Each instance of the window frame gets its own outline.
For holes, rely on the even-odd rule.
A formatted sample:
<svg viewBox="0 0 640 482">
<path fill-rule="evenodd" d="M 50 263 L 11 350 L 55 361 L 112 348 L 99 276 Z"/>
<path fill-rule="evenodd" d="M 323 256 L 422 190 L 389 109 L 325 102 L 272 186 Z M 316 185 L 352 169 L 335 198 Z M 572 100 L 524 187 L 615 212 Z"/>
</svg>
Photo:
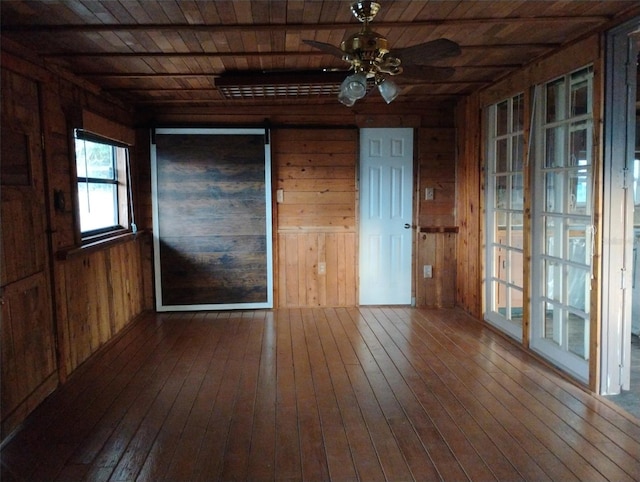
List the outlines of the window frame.
<svg viewBox="0 0 640 482">
<path fill-rule="evenodd" d="M 133 214 L 131 188 L 130 157 L 129 150 L 131 145 L 82 129 L 73 129 L 73 141 L 74 171 L 76 175 L 75 184 L 75 190 L 77 225 L 77 233 L 82 245 L 93 243 L 131 232 L 135 232 L 133 220 Z M 84 183 L 111 184 L 117 186 L 113 200 L 115 211 L 117 215 L 117 223 L 113 225 L 91 230 L 82 231 L 82 226 L 79 190 Z M 78 176 L 78 158 L 76 152 L 76 147 L 78 141 L 86 141 L 106 145 L 112 148 L 112 156 L 114 172 L 113 179 L 82 176 Z"/>
</svg>

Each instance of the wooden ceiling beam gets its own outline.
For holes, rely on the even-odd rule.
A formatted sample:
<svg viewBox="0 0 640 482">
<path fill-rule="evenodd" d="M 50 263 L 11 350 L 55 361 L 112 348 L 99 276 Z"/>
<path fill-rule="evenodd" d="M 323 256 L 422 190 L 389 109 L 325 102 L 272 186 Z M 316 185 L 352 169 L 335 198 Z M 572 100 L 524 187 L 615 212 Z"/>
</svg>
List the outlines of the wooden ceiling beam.
<svg viewBox="0 0 640 482">
<path fill-rule="evenodd" d="M 142 93 L 143 94 L 155 94 L 179 92 L 183 93 L 214 92 L 220 90 L 216 87 L 188 88 L 177 87 L 167 88 L 156 88 L 158 87 L 143 88 L 137 86 L 135 87 L 115 87 L 111 88 L 107 87 L 102 87 L 102 91 L 115 92 Z M 433 81 L 425 80 L 421 81 L 411 80 L 411 81 L 399 83 L 401 87 L 409 87 L 425 85 L 484 85 L 490 82 L 486 80 L 469 80 L 447 81 Z M 275 81 L 267 84 L 279 85 L 283 85 L 282 83 Z"/>
<path fill-rule="evenodd" d="M 216 32 L 259 31 L 279 32 L 286 31 L 313 31 L 360 28 L 360 24 L 352 22 L 338 22 L 334 23 L 307 23 L 273 24 L 266 23 L 225 25 L 217 24 L 188 24 L 182 23 L 166 24 L 28 24 L 13 25 L 4 23 L 1 28 L 5 32 L 48 32 L 52 33 L 71 32 L 75 33 L 79 32 L 126 31 L 134 32 L 139 31 L 208 31 L 212 30 Z M 577 16 L 551 16 L 468 18 L 383 22 L 375 22 L 376 29 L 415 28 L 434 26 L 469 26 L 493 24 L 515 24 L 522 25 L 558 23 L 601 23 L 609 21 L 613 17 L 600 15 Z"/>
<path fill-rule="evenodd" d="M 146 79 L 155 79 L 170 78 L 174 79 L 197 78 L 218 78 L 222 74 L 214 72 L 186 73 L 126 73 L 104 72 L 96 72 L 78 71 L 73 74 L 87 79 L 94 78 L 98 78 L 106 80 Z M 457 70 L 476 70 L 480 69 L 495 70 L 512 69 L 522 67 L 522 64 L 498 64 L 458 65 L 451 66 Z"/>
<path fill-rule="evenodd" d="M 147 57 L 154 58 L 159 57 L 186 58 L 207 58 L 216 57 L 220 58 L 243 57 L 258 57 L 265 58 L 287 56 L 322 56 L 327 54 L 319 50 L 311 50 L 309 51 L 277 51 L 215 52 L 94 52 L 53 52 L 41 53 L 42 57 L 57 58 L 95 57 L 112 58 L 116 57 L 125 58 L 133 58 Z M 557 48 L 561 45 L 557 43 L 518 43 L 514 44 L 460 45 L 461 49 L 468 51 L 502 50 L 525 49 L 552 49 Z"/>
</svg>

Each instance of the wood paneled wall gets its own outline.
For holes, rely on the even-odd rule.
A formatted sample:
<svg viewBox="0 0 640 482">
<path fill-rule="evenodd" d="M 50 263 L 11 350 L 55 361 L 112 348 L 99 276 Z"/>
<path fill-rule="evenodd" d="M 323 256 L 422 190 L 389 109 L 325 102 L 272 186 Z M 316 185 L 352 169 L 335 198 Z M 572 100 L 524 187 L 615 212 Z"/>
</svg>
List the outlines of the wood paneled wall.
<svg viewBox="0 0 640 482">
<path fill-rule="evenodd" d="M 1 390 L 0 406 L 2 415 L 1 432 L 3 439 L 38 404 L 57 387 L 58 379 L 55 356 L 55 338 L 52 321 L 51 286 L 49 274 L 50 259 L 47 241 L 46 214 L 40 119 L 32 113 L 38 112 L 39 90 L 37 82 L 25 75 L 2 71 L 2 158 L 0 162 L 1 227 L 0 244 L 0 294 L 1 316 L 0 320 Z"/>
<path fill-rule="evenodd" d="M 458 136 L 456 141 L 458 153 L 457 166 L 457 181 L 458 191 L 456 201 L 456 211 L 459 222 L 459 231 L 456 242 L 457 248 L 457 256 L 456 261 L 457 267 L 456 300 L 457 304 L 479 319 L 482 315 L 481 297 L 482 293 L 482 264 L 481 260 L 482 244 L 482 232 L 481 191 L 482 173 L 480 159 L 481 109 L 476 96 L 463 100 L 458 106 L 456 112 L 456 125 L 460 126 L 458 130 Z"/>
<path fill-rule="evenodd" d="M 417 263 L 416 305 L 420 307 L 455 307 L 456 299 L 456 234 L 452 232 L 437 232 L 419 233 Z M 432 265 L 433 278 L 423 278 L 423 265 Z"/>
<path fill-rule="evenodd" d="M 364 105 L 358 109 L 347 109 L 337 104 L 333 106 L 313 106 L 267 107 L 256 113 L 255 108 L 240 106 L 225 113 L 192 107 L 179 108 L 170 106 L 161 113 L 156 113 L 156 122 L 170 124 L 193 122 L 204 124 L 261 124 L 266 119 L 276 126 L 272 128 L 273 195 L 274 205 L 275 301 L 277 306 L 354 306 L 357 302 L 357 168 L 359 127 L 412 127 L 416 128 L 418 176 L 415 219 L 419 226 L 436 227 L 437 234 L 416 238 L 416 280 L 414 290 L 419 306 L 452 306 L 456 297 L 449 292 L 454 289 L 455 279 L 450 268 L 455 264 L 456 249 L 448 249 L 446 257 L 438 257 L 434 262 L 434 280 L 423 280 L 421 262 L 429 253 L 455 242 L 456 151 L 453 107 L 434 109 L 427 105 L 415 105 L 412 113 L 398 111 L 395 105 Z M 145 170 L 140 177 L 143 195 L 139 203 L 139 225 L 150 228 L 152 224 L 150 174 Z M 149 134 L 148 129 L 139 129 L 136 149 L 140 155 L 147 150 Z M 424 187 L 435 187 L 434 201 L 424 200 Z M 321 274 L 321 262 L 326 272 Z"/>
<path fill-rule="evenodd" d="M 419 185 L 418 194 L 418 206 L 419 210 L 418 223 L 421 227 L 452 227 L 456 225 L 455 207 L 456 191 L 456 130 L 452 127 L 439 127 L 437 128 L 420 128 L 418 134 Z M 427 200 L 425 194 L 426 187 L 433 189 L 433 200 Z"/>
<path fill-rule="evenodd" d="M 135 240 L 120 244 L 88 254 L 79 253 L 57 264 L 56 269 L 57 309 L 58 319 L 65 321 L 59 324 L 60 330 L 59 339 L 64 373 L 70 374 L 102 346 L 110 340 L 124 328 L 138 315 L 149 307 L 145 298 L 143 271 L 149 255 L 151 242 L 149 236 L 143 236 Z"/>
<path fill-rule="evenodd" d="M 420 230 L 417 235 L 416 276 L 415 293 L 417 306 L 438 307 L 453 307 L 456 302 L 455 290 L 456 282 L 456 239 L 457 225 L 455 205 L 456 199 L 456 130 L 452 127 L 419 128 L 418 135 L 418 170 L 419 174 L 417 191 L 418 223 Z M 423 268 L 426 264 L 432 266 L 433 278 L 425 278 Z M 433 189 L 433 199 L 426 199 L 426 188 Z"/>
<path fill-rule="evenodd" d="M 358 153 L 358 129 L 276 129 L 273 134 L 272 157 L 274 164 L 276 199 L 275 211 L 276 237 L 278 259 L 277 266 L 277 302 L 280 307 L 308 306 L 354 306 L 356 302 L 357 245 L 356 240 L 356 169 Z"/>
<path fill-rule="evenodd" d="M 38 128 L 29 135 L 36 142 L 39 166 L 44 168 L 35 185 L 39 191 L 40 202 L 28 204 L 43 217 L 42 236 L 46 256 L 42 265 L 37 285 L 22 285 L 22 292 L 29 295 L 20 306 L 13 302 L 3 305 L 2 336 L 3 376 L 5 368 L 14 372 L 2 377 L 3 406 L 2 421 L 2 437 L 8 435 L 59 383 L 64 381 L 73 371 L 145 310 L 152 307 L 151 241 L 143 235 L 124 243 L 82 250 L 79 245 L 73 201 L 76 192 L 72 135 L 72 127 L 82 127 L 82 109 L 123 125 L 131 125 L 133 116 L 130 110 L 107 98 L 93 87 L 48 69 L 46 65 L 22 52 L 8 51 L 3 43 L 2 59 L 3 99 L 2 129 L 23 130 L 27 124 Z M 34 218 L 34 214 L 22 210 L 9 217 L 17 219 L 11 228 L 4 213 L 10 202 L 3 197 L 3 233 L 11 234 L 16 243 L 3 244 L 5 258 L 14 260 L 39 240 L 22 232 L 12 232 L 20 225 L 19 218 Z M 35 94 L 28 97 L 33 100 L 22 120 L 7 115 L 6 101 L 16 102 L 26 99 L 23 89 L 26 84 Z M 54 208 L 54 194 L 57 190 L 66 200 L 64 207 Z M 9 327 L 23 327 L 22 334 L 8 332 Z M 134 171 L 138 162 L 148 163 L 148 158 L 141 161 L 132 156 Z M 26 357 L 28 349 L 35 353 Z M 6 344 L 10 339 L 12 350 Z M 9 278 L 3 275 L 3 283 Z"/>
</svg>

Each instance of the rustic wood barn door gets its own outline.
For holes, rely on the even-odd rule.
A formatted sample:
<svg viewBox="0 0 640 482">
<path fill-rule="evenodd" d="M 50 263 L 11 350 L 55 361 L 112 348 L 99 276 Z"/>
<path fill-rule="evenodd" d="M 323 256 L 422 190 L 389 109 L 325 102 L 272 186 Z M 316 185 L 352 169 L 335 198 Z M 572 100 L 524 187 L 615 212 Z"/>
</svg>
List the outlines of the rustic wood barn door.
<svg viewBox="0 0 640 482">
<path fill-rule="evenodd" d="M 273 305 L 270 164 L 270 153 L 267 132 L 263 129 L 156 129 L 152 146 L 156 304 L 159 311 L 249 308 L 269 308 Z"/>
<path fill-rule="evenodd" d="M 31 409 L 43 400 L 58 384 L 55 348 L 46 228 L 45 191 L 44 184 L 38 87 L 36 83 L 17 74 L 2 71 L 2 131 L 0 175 L 2 233 L 0 251 L 0 301 L 2 306 L 1 331 L 2 438 L 24 419 Z"/>
</svg>

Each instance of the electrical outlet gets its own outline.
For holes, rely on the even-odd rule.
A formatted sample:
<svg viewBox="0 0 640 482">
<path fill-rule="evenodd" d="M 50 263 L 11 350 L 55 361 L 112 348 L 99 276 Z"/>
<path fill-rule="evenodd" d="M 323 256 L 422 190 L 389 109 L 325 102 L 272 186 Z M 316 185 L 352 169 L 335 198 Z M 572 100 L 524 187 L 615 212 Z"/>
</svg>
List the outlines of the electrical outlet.
<svg viewBox="0 0 640 482">
<path fill-rule="evenodd" d="M 326 274 L 326 263 L 324 262 L 319 262 L 318 265 L 318 273 L 319 275 L 323 275 Z"/>
<path fill-rule="evenodd" d="M 434 188 L 430 187 L 426 187 L 428 188 L 425 188 L 425 200 L 429 201 L 430 200 L 434 200 Z"/>
<path fill-rule="evenodd" d="M 423 268 L 423 277 L 426 278 L 432 278 L 433 276 L 433 272 L 432 265 L 424 265 Z"/>
</svg>

